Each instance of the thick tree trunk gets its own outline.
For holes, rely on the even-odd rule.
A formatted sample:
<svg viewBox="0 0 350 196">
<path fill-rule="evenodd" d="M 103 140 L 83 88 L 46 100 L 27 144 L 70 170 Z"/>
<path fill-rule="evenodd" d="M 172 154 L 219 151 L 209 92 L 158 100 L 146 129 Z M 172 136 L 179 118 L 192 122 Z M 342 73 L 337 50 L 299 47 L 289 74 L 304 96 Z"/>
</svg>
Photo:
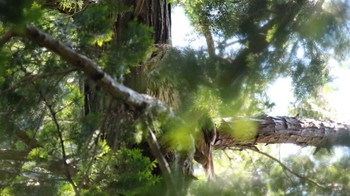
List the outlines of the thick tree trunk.
<svg viewBox="0 0 350 196">
<path fill-rule="evenodd" d="M 216 129 L 217 134 L 215 140 L 212 144 L 214 148 L 218 149 L 227 147 L 242 146 L 250 146 L 259 143 L 273 144 L 274 143 L 293 143 L 303 145 L 312 145 L 321 148 L 329 148 L 336 145 L 350 146 L 350 125 L 346 124 L 329 121 L 322 121 L 294 118 L 296 117 L 279 117 L 264 116 L 260 117 L 242 120 L 242 118 L 237 118 L 230 121 L 225 119 L 221 126 Z M 74 67 L 80 70 L 98 85 L 115 98 L 121 99 L 127 104 L 140 111 L 147 109 L 148 113 L 154 116 L 167 116 L 168 119 L 177 120 L 171 110 L 166 107 L 162 102 L 154 98 L 140 94 L 125 86 L 116 82 L 109 75 L 104 72 L 94 63 L 86 57 L 75 52 L 50 36 L 32 27 L 27 27 L 27 37 L 50 50 L 54 52 L 60 56 Z M 230 126 L 235 122 L 252 122 L 256 123 L 256 130 L 250 139 L 243 140 L 232 137 L 232 130 L 234 126 Z M 244 133 L 246 130 L 236 130 Z M 182 156 L 178 160 L 184 160 Z M 187 161 L 181 161 L 184 163 Z"/>
<path fill-rule="evenodd" d="M 128 23 L 136 20 L 141 23 L 153 28 L 154 32 L 152 37 L 155 44 L 166 44 L 170 42 L 171 22 L 171 15 L 170 4 L 167 3 L 166 0 L 123 0 L 122 2 L 127 6 L 133 9 L 133 11 L 118 15 L 115 22 L 114 37 L 113 44 L 121 44 L 122 36 L 125 35 L 125 29 L 127 29 Z M 86 82 L 85 87 L 84 87 L 86 96 L 85 103 L 85 114 L 103 111 L 105 107 L 110 107 L 109 104 L 101 103 L 107 101 L 98 97 L 98 92 L 94 92 L 99 90 L 90 82 Z M 126 77 L 124 84 L 134 90 L 140 93 L 146 93 L 147 88 L 147 84 L 144 78 L 144 67 L 141 63 L 138 67 L 130 67 L 130 73 Z"/>
<path fill-rule="evenodd" d="M 234 138 L 230 133 L 231 130 L 227 129 L 234 120 L 225 121 L 224 123 L 228 125 L 226 128 L 216 131 L 218 132 L 216 140 L 214 144 L 214 148 L 220 148 L 247 145 L 254 145 L 258 143 L 272 144 L 281 143 L 292 143 L 305 146 L 315 146 L 321 148 L 329 148 L 333 146 L 350 146 L 350 125 L 331 121 L 324 121 L 308 119 L 301 119 L 294 117 L 286 117 L 284 116 L 280 117 L 265 116 L 258 118 L 251 118 L 250 120 L 258 124 L 256 137 L 246 140 L 241 141 Z"/>
<path fill-rule="evenodd" d="M 171 8 L 169 3 L 165 0 L 139 0 L 133 1 L 127 0 L 124 2 L 128 3 L 132 2 L 132 5 L 136 5 L 134 14 L 138 19 L 141 23 L 148 25 L 154 29 L 153 39 L 155 44 L 166 44 L 170 42 L 171 34 Z"/>
<path fill-rule="evenodd" d="M 153 32 L 152 38 L 155 44 L 166 44 L 170 43 L 171 35 L 171 9 L 170 4 L 168 4 L 166 0 L 123 0 L 124 4 L 134 9 L 133 11 L 126 14 L 120 15 L 117 17 L 117 21 L 115 23 L 115 41 L 117 44 L 121 42 L 122 36 L 126 34 L 123 31 L 127 28 L 127 24 L 135 19 L 139 22 L 143 24 L 153 28 L 154 34 Z M 145 79 L 144 66 L 142 63 L 138 66 L 134 67 L 130 67 L 130 74 L 126 75 L 125 85 L 141 93 L 146 93 L 147 89 L 147 80 Z"/>
<path fill-rule="evenodd" d="M 161 152 L 155 137 L 147 137 L 139 145 L 129 141 L 130 137 L 125 137 L 134 131 L 132 125 L 143 115 L 145 109 L 149 110 L 150 102 L 157 100 L 137 93 L 147 94 L 148 82 L 146 70 L 148 63 L 159 56 L 158 49 L 163 48 L 158 46 L 170 44 L 171 20 L 171 8 L 169 3 L 165 0 L 122 0 L 123 4 L 130 8 L 131 11 L 118 15 L 114 22 L 115 26 L 114 31 L 114 39 L 111 44 L 119 45 L 120 44 L 125 44 L 125 37 L 130 22 L 137 22 L 150 27 L 153 29 L 152 39 L 157 51 L 151 54 L 149 59 L 144 62 L 140 62 L 138 66 L 129 66 L 130 72 L 124 76 L 123 84 L 128 87 L 128 92 L 122 93 L 126 96 L 122 100 L 118 99 L 106 100 L 107 96 L 99 95 L 97 86 L 91 83 L 98 83 L 104 79 L 91 81 L 85 86 L 86 92 L 86 109 L 93 108 L 92 113 L 99 113 L 106 112 L 106 116 L 102 130 L 109 146 L 114 150 L 118 150 L 122 142 L 129 147 L 134 147 L 141 148 L 144 155 L 157 160 L 158 166 L 153 173 L 157 175 L 162 174 L 165 178 L 168 190 L 171 190 L 177 187 L 182 190 L 185 184 L 175 183 L 173 176 L 173 172 L 168 165 L 169 160 L 165 160 Z M 133 97 L 138 97 L 140 105 L 128 104 L 126 100 Z M 162 112 L 169 111 L 167 107 L 163 107 L 163 109 L 159 108 L 156 112 Z M 153 134 L 151 129 L 144 134 Z M 158 107 L 159 103 L 155 103 L 150 105 Z M 169 165 L 180 164 L 182 168 L 183 162 L 176 163 Z M 114 86 L 118 84 L 109 83 Z M 176 160 L 173 156 L 171 159 Z M 191 161 L 191 169 L 192 167 L 192 159 Z"/>
<path fill-rule="evenodd" d="M 250 139 L 242 140 L 232 137 L 232 122 L 238 122 L 242 120 L 237 118 L 230 121 L 225 119 L 220 127 L 216 128 L 216 138 L 212 145 L 217 149 L 228 147 L 254 145 L 258 143 L 264 143 L 268 144 L 279 143 L 293 143 L 303 145 L 312 145 L 321 148 L 328 148 L 337 145 L 350 146 L 350 125 L 328 121 L 322 121 L 302 119 L 291 117 L 281 117 L 261 116 L 263 117 L 251 118 L 248 120 L 256 123 L 256 131 Z M 50 36 L 32 27 L 27 27 L 27 37 L 57 54 L 73 66 L 83 72 L 98 85 L 115 98 L 121 99 L 127 104 L 141 111 L 147 108 L 148 113 L 154 116 L 167 116 L 168 119 L 177 119 L 171 111 L 161 102 L 154 98 L 140 94 L 125 86 L 116 82 L 109 75 L 104 72 L 94 63 L 86 57 L 75 52 Z M 235 130 L 243 132 L 248 130 Z"/>
<path fill-rule="evenodd" d="M 123 44 L 123 37 L 127 32 L 128 24 L 131 22 L 136 21 L 153 28 L 153 32 L 152 39 L 155 44 L 166 44 L 170 42 L 171 15 L 170 4 L 168 4 L 166 0 L 122 0 L 121 2 L 126 6 L 130 8 L 130 10 L 115 17 L 114 37 L 111 43 L 115 45 Z M 122 121 L 129 126 L 132 124 L 140 111 L 134 110 L 137 108 L 129 108 L 130 105 L 125 105 L 125 100 L 119 100 L 111 99 L 99 89 L 94 80 L 89 79 L 84 82 L 85 105 L 84 105 L 85 115 L 94 114 L 92 115 L 106 114 L 105 119 L 100 119 L 103 123 L 101 130 L 108 143 L 112 149 L 117 150 L 120 146 L 122 134 L 119 130 L 127 130 L 121 122 Z M 139 66 L 129 66 L 130 72 L 124 76 L 123 84 L 136 92 L 146 94 L 147 90 L 147 80 L 145 76 L 145 67 L 141 61 Z M 88 127 L 83 130 L 87 136 L 92 134 L 92 130 L 96 130 L 96 127 Z"/>
</svg>

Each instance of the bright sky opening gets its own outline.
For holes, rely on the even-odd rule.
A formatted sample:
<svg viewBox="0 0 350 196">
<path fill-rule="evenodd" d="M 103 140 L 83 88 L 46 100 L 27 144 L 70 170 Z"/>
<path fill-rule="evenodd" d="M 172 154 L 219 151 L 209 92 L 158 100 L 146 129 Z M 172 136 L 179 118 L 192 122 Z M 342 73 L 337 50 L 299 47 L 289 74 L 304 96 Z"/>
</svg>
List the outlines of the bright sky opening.
<svg viewBox="0 0 350 196">
<path fill-rule="evenodd" d="M 330 60 L 329 64 L 331 68 L 331 75 L 334 79 L 330 85 L 334 90 L 325 96 L 329 102 L 330 106 L 334 111 L 334 115 L 333 120 L 344 122 L 350 122 L 350 61 L 347 61 L 341 68 L 335 60 Z M 205 39 L 197 34 L 185 15 L 184 9 L 178 6 L 173 9 L 172 26 L 172 44 L 176 47 L 185 47 L 189 46 L 193 48 L 199 48 L 205 46 Z M 268 87 L 268 94 L 271 101 L 275 103 L 275 106 L 269 114 L 272 115 L 284 116 L 289 115 L 289 108 L 294 101 L 294 98 L 292 90 L 292 82 L 291 78 L 280 78 Z"/>
</svg>

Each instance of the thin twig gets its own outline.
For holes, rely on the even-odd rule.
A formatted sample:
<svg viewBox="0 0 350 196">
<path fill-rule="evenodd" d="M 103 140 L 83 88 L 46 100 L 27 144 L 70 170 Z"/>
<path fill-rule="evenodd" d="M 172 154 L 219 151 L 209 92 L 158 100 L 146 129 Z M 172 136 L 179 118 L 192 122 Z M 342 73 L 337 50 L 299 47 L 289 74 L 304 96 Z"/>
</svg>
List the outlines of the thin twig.
<svg viewBox="0 0 350 196">
<path fill-rule="evenodd" d="M 168 162 L 164 156 L 161 150 L 161 148 L 156 136 L 153 132 L 151 128 L 152 126 L 150 122 L 154 122 L 154 120 L 153 115 L 149 115 L 147 120 L 144 121 L 146 125 L 147 132 L 146 140 L 150 149 L 152 153 L 155 157 L 158 162 L 159 166 L 159 167 L 164 175 L 168 188 L 168 193 L 173 192 L 175 196 L 179 194 L 174 192 L 176 192 L 175 188 L 177 184 L 174 179 L 172 175 L 172 172 Z"/>
<path fill-rule="evenodd" d="M 7 89 L 1 92 L 0 91 L 0 96 L 6 93 L 7 92 L 12 91 L 16 89 L 26 85 L 32 83 L 37 80 L 47 78 L 49 78 L 53 76 L 60 76 L 68 74 L 74 71 L 77 71 L 77 68 L 70 68 L 65 70 L 53 72 L 41 74 L 28 75 L 30 76 L 25 77 L 15 84 Z"/>
<path fill-rule="evenodd" d="M 49 110 L 50 113 L 56 127 L 56 130 L 59 137 L 61 149 L 62 151 L 62 157 L 67 171 L 67 175 L 66 176 L 68 180 L 71 184 L 72 185 L 76 195 L 81 195 L 79 194 L 79 190 L 78 188 L 73 180 L 67 161 L 67 156 L 65 151 L 64 142 L 60 126 L 57 120 L 56 114 L 57 114 L 52 107 L 52 105 L 48 102 L 46 98 L 42 93 L 43 92 L 39 91 L 40 96 L 43 100 L 45 103 L 45 104 Z"/>
<path fill-rule="evenodd" d="M 258 171 L 258 167 L 256 165 L 254 160 L 253 159 L 252 155 L 249 153 L 248 154 L 249 158 L 250 157 L 253 167 L 255 170 L 256 171 Z"/>
<path fill-rule="evenodd" d="M 231 163 L 233 159 L 230 155 L 229 156 L 225 149 L 223 151 L 226 156 L 229 160 Z"/>
<path fill-rule="evenodd" d="M 104 134 L 105 131 L 104 131 L 107 121 L 108 118 L 112 111 L 112 106 L 113 100 L 110 100 L 108 109 L 109 108 L 110 108 L 107 114 L 106 114 L 100 127 L 101 127 L 99 133 L 98 131 L 98 135 L 94 138 L 93 136 L 91 137 L 91 141 L 89 141 L 88 146 L 92 141 L 94 139 L 94 145 L 93 149 L 92 156 L 88 164 L 87 163 L 87 168 L 84 172 L 83 177 L 84 179 L 88 178 L 89 175 L 94 162 L 96 161 L 98 145 L 99 140 L 102 134 Z M 91 148 L 90 145 L 89 148 Z"/>
<path fill-rule="evenodd" d="M 241 43 L 247 40 L 245 39 L 241 40 L 235 40 L 227 43 L 223 42 L 219 43 L 218 46 L 220 48 L 225 48 L 235 44 Z"/>
<path fill-rule="evenodd" d="M 295 182 L 293 180 L 287 171 L 285 170 L 283 170 L 283 172 L 287 178 L 287 180 L 288 178 L 290 182 L 293 183 Z M 279 144 L 279 156 L 278 160 L 281 160 L 281 144 Z"/>
<path fill-rule="evenodd" d="M 281 167 L 297 177 L 304 181 L 306 181 L 320 188 L 327 189 L 329 189 L 329 187 L 321 184 L 311 179 L 301 175 L 295 172 L 279 160 L 276 158 L 272 156 L 267 153 L 263 152 L 256 148 L 246 148 L 248 149 L 263 155 L 273 160 L 278 163 Z"/>
</svg>

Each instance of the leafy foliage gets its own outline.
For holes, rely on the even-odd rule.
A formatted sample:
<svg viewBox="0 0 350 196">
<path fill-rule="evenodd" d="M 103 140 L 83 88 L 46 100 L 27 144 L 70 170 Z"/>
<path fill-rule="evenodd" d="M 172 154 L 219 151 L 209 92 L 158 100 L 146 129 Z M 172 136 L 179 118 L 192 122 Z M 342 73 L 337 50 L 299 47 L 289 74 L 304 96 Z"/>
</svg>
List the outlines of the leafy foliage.
<svg viewBox="0 0 350 196">
<path fill-rule="evenodd" d="M 165 55 L 153 46 L 154 40 L 155 29 L 149 26 L 148 15 L 136 9 L 147 6 L 129 1 L 42 0 L 20 1 L 0 0 L 0 66 L 0 153 L 7 156 L 0 157 L 0 195 L 126 195 L 165 194 L 167 176 L 161 176 L 161 161 L 150 148 L 150 131 L 160 138 L 160 147 L 176 176 L 180 170 L 176 164 L 182 161 L 191 168 L 192 160 L 185 160 L 184 155 L 193 153 L 194 140 L 198 139 L 203 128 L 208 129 L 213 122 L 220 128 L 220 119 L 227 116 L 252 116 L 264 113 L 273 107 L 266 92 L 267 85 L 281 76 L 291 77 L 298 106 L 293 110 L 305 117 L 323 117 L 318 111 L 312 111 L 315 105 L 325 105 L 325 101 L 320 98 L 326 85 L 330 80 L 328 60 L 332 57 L 340 61 L 347 57 L 349 42 L 347 31 L 349 23 L 349 3 L 345 1 L 286 1 L 250 0 L 244 1 L 210 0 L 180 1 L 197 32 L 206 37 L 208 46 L 212 44 L 216 47 L 213 55 L 205 48 L 197 50 L 190 48 L 168 50 Z M 217 165 L 234 168 L 229 172 L 218 169 L 220 178 L 212 183 L 199 180 L 190 184 L 188 179 L 176 178 L 176 185 L 182 187 L 190 186 L 189 193 L 196 195 L 239 195 L 266 195 L 345 194 L 349 186 L 349 177 L 346 173 L 349 164 L 347 151 L 331 160 L 324 152 L 312 156 L 309 148 L 309 154 L 287 157 L 280 160 L 294 171 L 325 184 L 325 189 L 290 174 L 274 160 L 267 160 L 258 154 L 252 154 L 245 151 L 215 152 Z M 33 25 L 43 30 L 79 53 L 98 63 L 104 71 L 120 82 L 141 92 L 156 96 L 170 105 L 181 120 L 170 122 L 162 117 L 150 115 L 146 107 L 140 109 L 112 96 L 98 86 L 81 72 L 56 56 L 57 51 L 50 51 L 32 42 L 25 35 L 26 25 Z M 257 124 L 243 120 L 230 124 L 229 133 L 237 140 L 254 140 L 257 134 Z M 273 149 L 260 147 L 270 153 L 276 154 Z M 154 63 L 148 63 L 158 57 L 157 51 L 161 57 Z M 5 38 L 12 31 L 12 39 Z M 156 16 L 164 17 L 165 13 Z"/>
<path fill-rule="evenodd" d="M 96 164 L 92 165 L 92 170 L 90 178 L 95 189 L 100 191 L 107 190 L 107 194 L 124 194 L 131 195 L 140 194 L 155 185 L 160 180 L 156 176 L 152 175 L 151 171 L 156 167 L 155 163 L 151 162 L 149 158 L 143 156 L 140 149 L 133 149 L 121 148 L 118 152 L 114 153 L 109 150 L 98 156 Z"/>
</svg>

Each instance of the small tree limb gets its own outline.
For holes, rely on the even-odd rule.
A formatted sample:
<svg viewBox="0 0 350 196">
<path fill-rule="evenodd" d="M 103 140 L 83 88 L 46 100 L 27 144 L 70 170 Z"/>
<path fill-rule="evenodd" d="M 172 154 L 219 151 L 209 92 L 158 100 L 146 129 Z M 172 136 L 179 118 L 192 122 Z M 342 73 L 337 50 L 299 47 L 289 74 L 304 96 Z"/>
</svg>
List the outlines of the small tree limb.
<svg viewBox="0 0 350 196">
<path fill-rule="evenodd" d="M 62 152 L 62 157 L 66 170 L 67 174 L 66 176 L 68 180 L 71 184 L 73 188 L 76 195 L 80 195 L 79 192 L 79 190 L 74 181 L 72 177 L 72 176 L 69 165 L 67 162 L 67 156 L 65 150 L 63 138 L 60 126 L 57 120 L 56 114 L 57 114 L 54 110 L 51 104 L 52 103 L 49 103 L 44 95 L 40 92 L 39 91 L 40 96 L 43 100 L 45 103 L 45 104 L 49 110 L 50 113 L 53 121 L 56 127 L 56 129 L 59 139 Z"/>
<path fill-rule="evenodd" d="M 331 188 L 330 187 L 323 185 L 307 177 L 301 175 L 296 172 L 295 172 L 279 160 L 276 158 L 267 153 L 263 152 L 256 148 L 246 148 L 248 149 L 258 153 L 267 157 L 278 163 L 283 169 L 288 171 L 290 173 L 294 175 L 302 180 L 310 183 L 320 188 L 327 189 Z"/>
<path fill-rule="evenodd" d="M 171 175 L 171 170 L 168 163 L 163 155 L 161 151 L 160 146 L 155 135 L 151 129 L 147 127 L 148 131 L 147 142 L 150 148 L 152 153 L 155 157 L 159 164 L 159 166 L 161 170 L 165 176 L 166 180 L 170 183 L 171 183 L 171 187 L 175 187 L 175 183 L 172 178 Z"/>
</svg>

